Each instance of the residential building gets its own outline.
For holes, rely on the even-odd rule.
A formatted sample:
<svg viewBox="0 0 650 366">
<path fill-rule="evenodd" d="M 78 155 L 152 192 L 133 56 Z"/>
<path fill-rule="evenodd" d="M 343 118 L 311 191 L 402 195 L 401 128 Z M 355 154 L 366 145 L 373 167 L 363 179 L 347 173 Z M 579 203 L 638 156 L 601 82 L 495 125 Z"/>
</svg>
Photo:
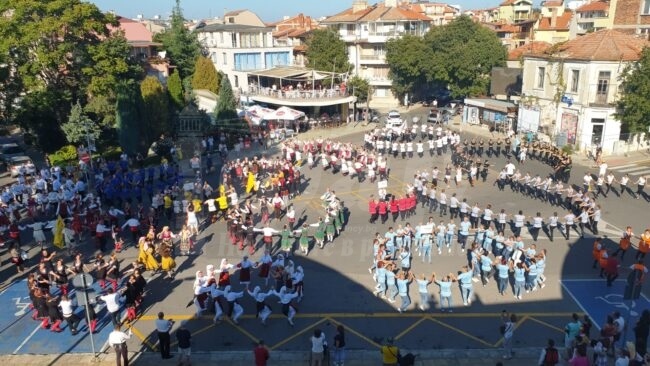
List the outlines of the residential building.
<svg viewBox="0 0 650 366">
<path fill-rule="evenodd" d="M 499 7 L 484 9 L 468 10 L 462 13 L 463 15 L 467 15 L 475 21 L 481 23 L 494 23 L 498 21 L 499 17 Z"/>
<path fill-rule="evenodd" d="M 493 30 L 506 48 L 510 51 L 530 42 L 531 37 L 533 33 L 533 28 L 535 24 L 535 20 L 529 20 L 512 24 L 506 23 L 495 23 L 483 24 Z"/>
<path fill-rule="evenodd" d="M 448 24 L 454 19 L 461 15 L 461 11 L 459 7 L 443 3 L 439 3 L 424 1 L 418 1 L 420 2 L 407 3 L 411 10 L 423 14 L 432 19 L 432 25 L 439 26 Z"/>
<path fill-rule="evenodd" d="M 273 27 L 261 26 L 255 26 L 243 24 L 221 23 L 196 27 L 198 39 L 206 49 L 217 70 L 223 72 L 230 80 L 233 89 L 244 92 L 248 91 L 247 75 L 249 71 L 266 69 L 278 66 L 293 65 L 293 46 L 275 46 L 273 36 Z"/>
<path fill-rule="evenodd" d="M 539 129 L 556 138 L 584 149 L 600 144 L 606 154 L 613 151 L 615 142 L 619 140 L 621 124 L 615 116 L 621 74 L 627 64 L 638 60 L 643 47 L 650 45 L 648 41 L 614 30 L 603 30 L 590 33 L 549 49 L 544 53 L 527 53 L 523 55 L 523 71 L 522 98 L 520 104 L 520 120 L 531 120 L 525 114 L 529 111 L 537 114 Z"/>
<path fill-rule="evenodd" d="M 563 1 L 546 1 L 542 3 L 540 16 L 536 23 L 534 31 L 533 40 L 538 41 L 547 42 L 553 44 L 569 40 L 570 36 L 570 25 L 573 14 L 570 10 L 565 8 Z"/>
<path fill-rule="evenodd" d="M 319 28 L 319 23 L 314 19 L 301 13 L 293 17 L 286 17 L 282 20 L 268 25 L 274 27 L 273 36 L 275 46 L 282 46 L 293 47 L 293 64 L 297 66 L 306 66 L 306 44 L 307 38 L 312 30 Z"/>
<path fill-rule="evenodd" d="M 532 0 L 505 0 L 499 5 L 498 9 L 499 11 L 498 20 L 502 22 L 509 23 L 514 23 L 527 20 L 532 19 L 533 11 L 533 4 Z"/>
<path fill-rule="evenodd" d="M 537 41 L 532 41 L 527 43 L 508 52 L 507 60 L 507 64 L 506 64 L 508 68 L 522 68 L 523 64 L 524 56 L 528 54 L 542 54 L 551 47 L 551 44 L 547 42 Z"/>
<path fill-rule="evenodd" d="M 386 0 L 370 6 L 366 0 L 354 0 L 352 7 L 325 19 L 320 23 L 333 29 L 347 45 L 349 61 L 353 66 L 353 73 L 369 81 L 371 88 L 371 106 L 394 106 L 399 102 L 392 93 L 391 88 L 392 82 L 389 76 L 389 67 L 385 60 L 386 48 L 386 41 L 407 34 L 422 36 L 430 29 L 432 19 L 411 9 L 409 3 L 392 0 Z"/>
<path fill-rule="evenodd" d="M 164 56 L 164 52 L 159 53 L 157 50 L 162 44 L 153 41 L 153 35 L 144 24 L 138 21 L 122 17 L 117 17 L 119 25 L 118 28 L 108 27 L 113 31 L 122 31 L 129 45 L 131 57 L 139 61 L 147 74 L 156 77 L 164 84 L 167 78 L 170 74 L 170 65 Z"/>
<path fill-rule="evenodd" d="M 650 36 L 650 0 L 611 0 L 610 9 L 614 9 L 613 28 L 625 33 L 632 34 L 642 34 L 646 36 Z"/>
<path fill-rule="evenodd" d="M 613 17 L 610 17 L 610 2 L 600 0 L 598 1 L 591 1 L 579 7 L 575 10 L 575 14 L 576 34 L 580 35 L 589 32 L 605 29 L 613 29 Z"/>
<path fill-rule="evenodd" d="M 249 10 L 243 9 L 241 10 L 237 10 L 226 12 L 224 15 L 223 24 L 234 24 L 254 26 L 263 27 L 267 25 L 254 13 Z"/>
</svg>

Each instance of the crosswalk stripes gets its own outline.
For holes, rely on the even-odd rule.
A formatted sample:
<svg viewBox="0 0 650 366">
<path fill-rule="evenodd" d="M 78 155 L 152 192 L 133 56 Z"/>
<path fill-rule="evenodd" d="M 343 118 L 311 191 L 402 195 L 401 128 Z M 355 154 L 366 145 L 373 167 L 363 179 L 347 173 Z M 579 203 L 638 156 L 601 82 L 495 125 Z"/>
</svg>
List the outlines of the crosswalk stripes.
<svg viewBox="0 0 650 366">
<path fill-rule="evenodd" d="M 641 165 L 649 163 L 645 160 L 644 162 L 640 162 L 621 165 L 609 167 L 609 169 L 615 173 L 623 174 L 627 174 L 635 176 L 650 175 L 650 165 Z"/>
</svg>

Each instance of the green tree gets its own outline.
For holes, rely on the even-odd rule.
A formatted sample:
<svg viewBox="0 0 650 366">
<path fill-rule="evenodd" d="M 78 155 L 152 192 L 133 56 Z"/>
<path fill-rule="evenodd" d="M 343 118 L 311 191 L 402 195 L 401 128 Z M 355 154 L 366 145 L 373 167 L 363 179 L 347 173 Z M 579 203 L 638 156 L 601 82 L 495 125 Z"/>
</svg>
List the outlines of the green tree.
<svg viewBox="0 0 650 366">
<path fill-rule="evenodd" d="M 368 99 L 368 95 L 370 87 L 368 80 L 365 79 L 358 76 L 354 76 L 348 80 L 347 84 L 347 88 L 353 95 L 357 97 L 357 103 L 365 103 Z"/>
<path fill-rule="evenodd" d="M 167 81 L 167 89 L 169 96 L 170 100 L 172 104 L 177 110 L 181 110 L 185 104 L 185 98 L 183 92 L 182 82 L 179 75 L 178 71 L 174 70 L 170 76 Z"/>
<path fill-rule="evenodd" d="M 351 66 L 348 60 L 347 48 L 345 43 L 334 31 L 327 29 L 318 29 L 313 31 L 307 41 L 307 47 L 306 54 L 308 67 L 322 71 L 326 71 L 342 73 L 350 71 Z"/>
<path fill-rule="evenodd" d="M 474 21 L 467 16 L 461 16 L 444 26 L 432 28 L 424 37 L 424 42 L 433 53 L 428 65 L 424 65 L 427 72 L 427 80 L 435 85 L 447 85 L 453 97 L 474 96 L 487 94 L 490 80 L 490 74 L 493 67 L 504 66 L 506 61 L 507 53 L 505 48 L 494 32 Z"/>
<path fill-rule="evenodd" d="M 647 132 L 650 125 L 650 100 L 647 98 L 650 93 L 650 48 L 647 47 L 642 50 L 639 61 L 634 63 L 630 63 L 626 66 L 622 75 L 621 86 L 620 91 L 621 95 L 617 103 L 618 108 L 617 117 L 622 123 L 623 130 L 627 132 Z"/>
<path fill-rule="evenodd" d="M 214 111 L 216 121 L 221 124 L 227 124 L 231 123 L 238 118 L 236 109 L 237 107 L 237 101 L 235 98 L 229 79 L 224 75 L 222 75 L 218 101 Z"/>
<path fill-rule="evenodd" d="M 3 82 L 14 95 L 30 96 L 21 99 L 19 107 L 12 116 L 26 128 L 35 134 L 39 143 L 44 143 L 41 147 L 55 150 L 65 142 L 60 126 L 67 120 L 71 106 L 78 99 L 83 105 L 89 96 L 97 96 L 111 89 L 109 81 L 125 77 L 132 69 L 120 70 L 128 58 L 128 53 L 122 54 L 112 49 L 124 46 L 124 40 L 113 40 L 107 25 L 117 26 L 115 17 L 99 10 L 94 4 L 80 0 L 2 0 L 0 6 L 0 55 L 9 55 L 3 62 L 11 72 Z M 5 110 L 15 102 L 15 98 L 5 99 Z M 49 121 L 45 127 L 42 121 Z"/>
<path fill-rule="evenodd" d="M 147 147 L 162 134 L 169 134 L 171 130 L 168 97 L 166 92 L 159 80 L 155 77 L 151 76 L 147 76 L 140 85 L 142 101 L 142 107 L 140 113 L 142 124 L 145 128 L 141 132 L 141 138 L 145 143 Z"/>
<path fill-rule="evenodd" d="M 199 56 L 196 61 L 194 72 L 192 78 L 192 90 L 203 89 L 208 90 L 216 94 L 219 92 L 220 82 L 220 76 L 211 60 L 203 56 Z"/>
<path fill-rule="evenodd" d="M 65 135 L 68 142 L 75 145 L 81 143 L 86 144 L 89 136 L 93 141 L 100 137 L 101 131 L 100 127 L 95 123 L 85 114 L 84 110 L 78 101 L 71 109 L 68 121 L 62 124 L 61 127 Z"/>
<path fill-rule="evenodd" d="M 193 76 L 196 58 L 201 54 L 201 46 L 196 34 L 187 29 L 184 24 L 185 20 L 180 5 L 180 0 L 176 0 L 176 4 L 172 11 L 171 20 L 171 27 L 167 30 L 163 32 L 157 37 L 162 43 L 164 48 L 167 52 L 172 63 L 177 66 L 182 80 Z"/>
<path fill-rule="evenodd" d="M 135 83 L 122 83 L 118 89 L 116 100 L 116 127 L 118 135 L 119 144 L 124 152 L 132 156 L 139 152 L 146 152 L 147 145 L 140 137 L 142 123 L 140 123 L 141 119 L 140 111 L 141 105 L 141 94 Z"/>
<path fill-rule="evenodd" d="M 427 70 L 429 67 L 429 61 L 432 57 L 432 50 L 428 48 L 423 38 L 412 35 L 406 35 L 403 37 L 389 40 L 386 45 L 386 61 L 389 66 L 389 72 L 392 79 L 392 90 L 401 102 L 405 94 L 420 94 L 425 92 L 421 90 L 427 83 Z"/>
</svg>

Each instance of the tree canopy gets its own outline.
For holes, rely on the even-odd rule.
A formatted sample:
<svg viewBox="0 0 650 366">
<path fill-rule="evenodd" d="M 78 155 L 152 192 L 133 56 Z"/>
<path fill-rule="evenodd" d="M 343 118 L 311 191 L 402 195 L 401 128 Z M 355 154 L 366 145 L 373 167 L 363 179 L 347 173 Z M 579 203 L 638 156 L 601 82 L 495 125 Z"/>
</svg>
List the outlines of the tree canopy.
<svg viewBox="0 0 650 366">
<path fill-rule="evenodd" d="M 67 122 L 63 123 L 61 127 L 65 135 L 68 142 L 72 144 L 87 144 L 88 137 L 95 141 L 100 136 L 101 130 L 98 125 L 91 120 L 85 113 L 80 103 L 78 102 L 72 106 Z"/>
<path fill-rule="evenodd" d="M 183 92 L 183 88 L 181 79 L 177 70 L 174 70 L 167 80 L 167 90 L 169 95 L 170 101 L 176 109 L 181 110 L 185 104 L 185 98 Z"/>
<path fill-rule="evenodd" d="M 368 98 L 369 88 L 369 82 L 365 79 L 358 76 L 354 76 L 348 80 L 347 84 L 347 88 L 353 95 L 357 97 L 357 102 L 361 103 L 362 102 L 366 102 Z"/>
<path fill-rule="evenodd" d="M 221 84 L 219 92 L 219 97 L 214 113 L 216 121 L 221 124 L 227 124 L 232 122 L 238 118 L 236 109 L 237 107 L 237 101 L 234 94 L 229 80 L 227 76 L 223 75 L 221 77 Z"/>
<path fill-rule="evenodd" d="M 172 11 L 171 20 L 171 27 L 167 30 L 157 35 L 156 39 L 162 42 L 164 48 L 167 52 L 168 56 L 173 64 L 177 66 L 180 74 L 181 79 L 189 78 L 193 75 L 196 59 L 201 53 L 201 46 L 196 34 L 187 29 L 184 24 L 185 20 L 180 5 L 180 0 L 176 0 L 176 4 Z"/>
<path fill-rule="evenodd" d="M 307 48 L 306 52 L 307 62 L 307 66 L 316 70 L 343 73 L 350 71 L 351 66 L 348 60 L 348 55 L 346 45 L 333 30 L 326 29 L 313 30 L 307 41 Z"/>
<path fill-rule="evenodd" d="M 406 92 L 417 95 L 434 94 L 438 88 L 448 88 L 453 97 L 484 95 L 488 92 L 490 71 L 493 67 L 506 65 L 506 50 L 494 32 L 482 26 L 466 16 L 462 16 L 443 26 L 434 27 L 422 38 L 406 36 L 388 42 L 386 57 L 393 83 L 393 91 L 401 98 Z"/>
<path fill-rule="evenodd" d="M 623 130 L 629 132 L 647 132 L 650 125 L 650 101 L 647 96 L 650 95 L 650 48 L 647 47 L 642 50 L 641 56 L 638 62 L 628 64 L 625 69 L 622 78 L 620 90 L 621 95 L 617 103 L 618 107 L 617 116 L 622 123 Z"/>
<path fill-rule="evenodd" d="M 141 121 L 144 128 L 141 132 L 140 138 L 144 141 L 147 147 L 161 135 L 164 134 L 169 135 L 171 131 L 169 107 L 167 93 L 158 79 L 153 76 L 147 76 L 140 85 L 142 101 L 142 106 L 140 114 Z"/>
<path fill-rule="evenodd" d="M 120 79 L 135 77 L 140 72 L 129 59 L 128 45 L 120 33 L 111 34 L 108 25 L 117 26 L 116 17 L 101 12 L 94 4 L 80 0 L 1 0 L 0 6 L 0 55 L 9 55 L 1 60 L 11 72 L 0 76 L 3 80 L 2 92 L 6 93 L 0 101 L 5 104 L 1 109 L 8 118 L 18 121 L 21 125 L 34 133 L 40 146 L 49 151 L 57 149 L 65 142 L 60 126 L 67 121 L 72 104 L 79 100 L 84 105 L 89 99 L 103 97 L 111 94 Z M 18 108 L 14 108 L 15 101 L 20 99 Z"/>
<path fill-rule="evenodd" d="M 196 61 L 195 67 L 192 79 L 192 90 L 205 89 L 217 94 L 218 94 L 220 85 L 220 77 L 212 61 L 206 57 L 202 56 L 199 56 Z"/>
</svg>

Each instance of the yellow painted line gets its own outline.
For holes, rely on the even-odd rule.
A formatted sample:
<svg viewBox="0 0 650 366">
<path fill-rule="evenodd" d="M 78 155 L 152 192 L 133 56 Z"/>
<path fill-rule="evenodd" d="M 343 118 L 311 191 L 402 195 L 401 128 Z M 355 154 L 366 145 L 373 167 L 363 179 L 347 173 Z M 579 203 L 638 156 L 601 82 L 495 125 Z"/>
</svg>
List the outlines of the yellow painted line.
<svg viewBox="0 0 650 366">
<path fill-rule="evenodd" d="M 442 326 L 458 333 L 476 341 L 488 347 L 493 347 L 493 345 L 473 335 L 462 330 L 445 323 L 438 320 L 434 318 L 430 318 L 431 321 Z"/>
<path fill-rule="evenodd" d="M 515 325 L 513 331 L 513 332 L 527 320 L 530 319 L 528 316 L 523 316 Z M 498 347 L 503 343 L 504 339 L 502 336 L 501 338 L 492 346 L 496 348 Z"/>
<path fill-rule="evenodd" d="M 408 327 L 403 331 L 393 338 L 396 340 L 400 339 L 402 337 L 410 332 L 420 324 L 426 320 L 430 319 L 430 317 L 426 316 L 421 318 L 414 323 Z"/>
<path fill-rule="evenodd" d="M 361 333 L 357 331 L 345 324 L 335 319 L 330 319 L 333 323 L 344 326 L 346 332 L 349 332 L 364 340 L 377 348 L 381 348 L 381 345 L 377 343 L 373 340 Z"/>
<path fill-rule="evenodd" d="M 351 194 L 356 197 L 362 200 L 362 201 L 367 199 L 369 198 L 365 198 L 358 193 L 356 192 L 352 192 Z"/>
<path fill-rule="evenodd" d="M 204 327 L 199 329 L 199 330 L 192 332 L 192 335 L 195 336 L 208 330 L 217 326 L 215 324 L 211 324 L 209 325 Z M 171 343 L 170 342 L 170 347 L 175 347 L 178 343 L 179 342 L 175 341 Z"/>
<path fill-rule="evenodd" d="M 310 330 L 314 327 L 326 321 L 327 319 L 328 318 L 324 318 L 306 327 L 302 330 L 288 337 L 271 347 L 269 348 L 272 350 L 276 349 L 282 345 L 287 343 L 292 340 L 300 336 Z"/>
<path fill-rule="evenodd" d="M 247 331 L 239 325 L 235 324 L 234 324 L 230 318 L 226 318 L 226 321 L 231 325 L 237 330 L 252 340 L 255 344 L 259 343 L 259 339 L 257 338 L 249 332 Z"/>
<path fill-rule="evenodd" d="M 484 318 L 501 317 L 502 313 L 462 313 L 458 312 L 450 313 L 433 313 L 429 314 L 415 313 L 380 312 L 380 313 L 298 313 L 295 318 L 304 318 L 308 319 L 315 318 L 330 318 L 334 319 L 339 318 L 424 318 L 428 317 L 433 318 Z M 531 312 L 529 313 L 517 313 L 521 316 L 534 317 L 571 317 L 574 312 L 550 312 L 546 313 L 538 312 Z M 179 320 L 186 320 L 197 319 L 194 315 L 189 314 L 180 314 L 176 315 L 168 315 L 168 318 Z M 137 319 L 140 321 L 152 321 L 158 318 L 154 315 L 144 315 Z M 240 319 L 250 319 L 255 318 L 255 314 L 245 314 Z M 284 318 L 283 314 L 271 314 L 270 319 Z M 213 315 L 203 315 L 199 319 L 206 319 L 211 320 Z M 578 316 L 583 313 L 577 312 Z"/>
<path fill-rule="evenodd" d="M 537 319 L 533 317 L 529 317 L 528 319 L 532 321 L 536 322 L 549 328 L 557 331 L 564 334 L 565 332 L 565 330 L 563 329 L 548 323 Z"/>
<path fill-rule="evenodd" d="M 131 330 L 132 334 L 134 334 L 137 338 L 141 340 L 141 342 L 153 351 L 157 351 L 157 347 L 156 346 L 151 344 L 147 339 L 147 337 L 142 334 L 139 330 L 132 325 L 131 325 L 129 329 Z"/>
</svg>

